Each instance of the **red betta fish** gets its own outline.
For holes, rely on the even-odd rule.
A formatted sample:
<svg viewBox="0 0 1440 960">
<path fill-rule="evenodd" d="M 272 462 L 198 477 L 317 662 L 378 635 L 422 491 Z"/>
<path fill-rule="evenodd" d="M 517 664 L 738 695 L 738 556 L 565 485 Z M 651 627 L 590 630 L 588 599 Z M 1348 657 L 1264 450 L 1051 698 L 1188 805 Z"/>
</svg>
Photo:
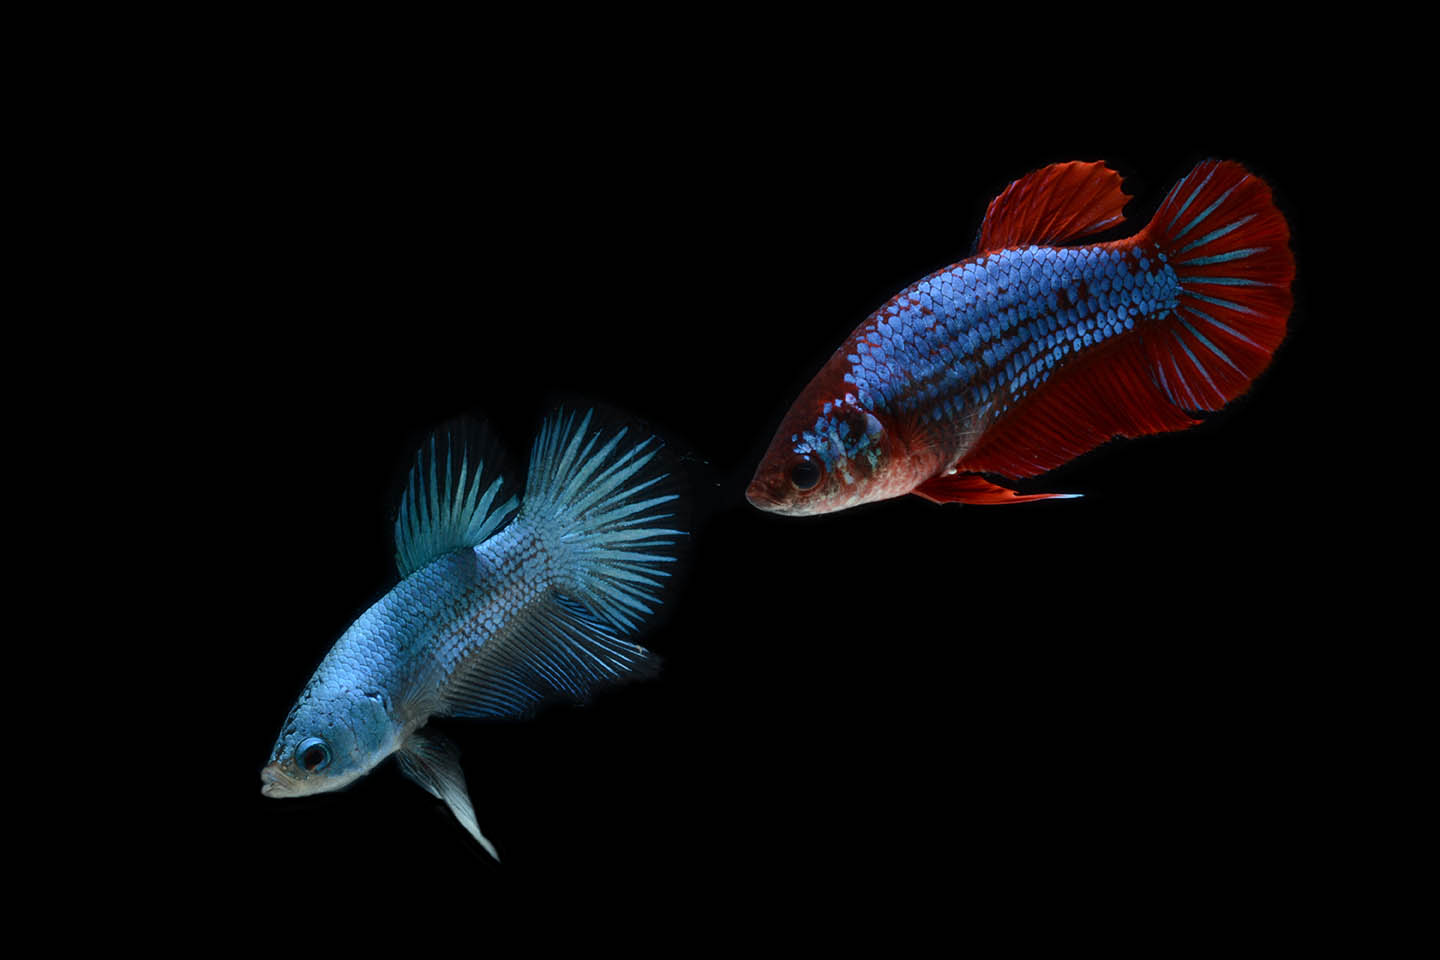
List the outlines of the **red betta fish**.
<svg viewBox="0 0 1440 960">
<path fill-rule="evenodd" d="M 1087 246 L 1056 246 L 1119 225 L 1126 200 L 1119 175 L 1098 162 L 1053 164 L 1013 182 L 989 206 L 974 256 L 932 274 L 897 294 L 855 330 L 791 406 L 746 492 L 751 503 L 763 510 L 796 515 L 824 513 L 913 492 L 936 502 L 998 504 L 1059 497 L 1065 494 L 1022 495 L 981 475 L 1020 479 L 1045 473 L 1117 436 L 1140 436 L 1194 426 L 1190 412 L 1216 410 L 1241 393 L 1266 366 L 1285 333 L 1294 271 L 1287 225 L 1264 182 L 1234 162 L 1201 162 L 1172 189 L 1149 224 L 1131 238 Z"/>
</svg>

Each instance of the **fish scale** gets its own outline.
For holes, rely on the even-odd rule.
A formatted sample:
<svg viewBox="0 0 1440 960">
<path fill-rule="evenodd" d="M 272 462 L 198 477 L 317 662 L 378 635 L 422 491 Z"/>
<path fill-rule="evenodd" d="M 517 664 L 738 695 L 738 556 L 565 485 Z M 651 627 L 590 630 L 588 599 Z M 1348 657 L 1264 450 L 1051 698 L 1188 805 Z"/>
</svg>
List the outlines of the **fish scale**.
<svg viewBox="0 0 1440 960">
<path fill-rule="evenodd" d="M 542 599 L 553 580 L 537 538 L 516 521 L 472 551 L 450 553 L 419 569 L 360 616 L 329 651 L 301 698 L 302 704 L 317 686 L 363 696 L 366 690 L 407 689 L 407 699 L 390 711 L 393 718 L 403 728 L 435 710 L 455 672 L 508 626 L 525 616 L 528 606 Z M 270 759 L 277 760 L 284 743 L 280 743 Z"/>
<path fill-rule="evenodd" d="M 475 561 L 462 553 L 444 555 L 408 577 L 368 609 L 341 635 L 319 666 L 287 719 L 286 732 L 294 729 L 294 719 L 321 690 L 330 698 L 364 697 L 367 691 L 405 690 L 410 692 L 400 705 L 385 704 L 397 726 L 404 728 L 429 711 L 425 709 L 453 670 L 454 655 L 440 658 L 477 632 L 470 628 L 474 619 L 494 604 L 474 575 Z M 283 735 L 270 758 L 278 762 L 288 746 Z M 365 738 L 367 745 L 378 747 L 383 737 Z M 441 666 L 439 674 L 426 669 L 433 662 Z M 416 688 L 422 682 L 432 689 L 425 691 Z"/>
<path fill-rule="evenodd" d="M 923 419 L 967 430 L 972 410 L 996 398 L 996 417 L 1049 379 L 1053 372 L 1148 319 L 1162 319 L 1176 306 L 1180 284 L 1159 248 L 1122 241 L 1080 248 L 1032 246 L 976 257 L 948 266 L 911 285 L 870 316 L 843 346 L 849 367 L 842 378 L 863 406 L 881 412 L 918 412 Z M 823 448 L 819 440 L 840 424 L 835 413 L 828 413 L 795 444 L 797 454 Z"/>
</svg>

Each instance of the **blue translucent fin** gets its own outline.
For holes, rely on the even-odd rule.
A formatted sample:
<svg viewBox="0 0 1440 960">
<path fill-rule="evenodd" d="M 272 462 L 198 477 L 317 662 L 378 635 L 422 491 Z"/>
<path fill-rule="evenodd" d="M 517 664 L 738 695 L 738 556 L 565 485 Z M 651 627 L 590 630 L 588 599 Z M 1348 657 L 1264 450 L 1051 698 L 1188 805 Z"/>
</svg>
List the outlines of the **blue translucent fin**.
<svg viewBox="0 0 1440 960">
<path fill-rule="evenodd" d="M 592 411 L 581 417 L 561 411 L 544 423 L 533 446 L 521 518 L 544 542 L 563 590 L 599 618 L 622 630 L 630 630 L 659 603 L 659 593 L 683 531 L 676 529 L 676 492 L 666 492 L 668 476 L 654 461 L 661 445 L 655 437 L 632 438 L 626 429 L 591 429 Z"/>
<path fill-rule="evenodd" d="M 499 856 L 494 846 L 480 831 L 465 784 L 464 774 L 459 762 L 459 752 L 452 742 L 435 732 L 420 730 L 412 734 L 396 755 L 403 773 L 432 795 L 443 801 L 462 825 L 498 862 Z"/>
<path fill-rule="evenodd" d="M 418 452 L 402 497 L 395 526 L 395 539 L 399 572 L 403 579 L 445 553 L 483 542 L 505 523 L 516 508 L 517 498 L 512 494 L 506 498 L 507 486 L 499 468 L 500 450 L 481 426 L 458 425 L 438 430 Z"/>
<path fill-rule="evenodd" d="M 501 633 L 485 644 L 455 671 L 444 693 L 444 702 L 438 712 L 448 715 L 474 717 L 514 717 L 529 714 L 540 702 L 560 698 L 583 701 L 598 687 L 654 674 L 659 661 L 644 648 L 619 638 L 611 627 L 597 619 L 578 603 L 558 595 L 553 595 L 514 618 Z"/>
</svg>

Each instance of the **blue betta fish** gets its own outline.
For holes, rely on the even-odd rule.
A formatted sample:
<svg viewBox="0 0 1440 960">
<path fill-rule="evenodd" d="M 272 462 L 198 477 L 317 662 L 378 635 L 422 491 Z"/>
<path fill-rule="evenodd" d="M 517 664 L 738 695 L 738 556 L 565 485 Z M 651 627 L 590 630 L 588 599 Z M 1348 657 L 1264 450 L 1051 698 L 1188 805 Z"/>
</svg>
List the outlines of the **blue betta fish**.
<svg viewBox="0 0 1440 960">
<path fill-rule="evenodd" d="M 674 528 L 678 494 L 663 492 L 667 476 L 654 460 L 661 446 L 655 437 L 627 443 L 627 429 L 590 429 L 592 416 L 560 413 L 543 423 L 532 448 L 524 497 L 517 497 L 496 465 L 498 448 L 459 429 L 439 431 L 417 455 L 401 500 L 394 531 L 401 582 L 357 619 L 324 658 L 291 710 L 261 776 L 265 797 L 291 797 L 336 790 L 365 775 L 393 753 L 403 773 L 446 804 L 468 832 L 498 860 L 495 848 L 479 830 L 455 746 L 424 726 L 431 716 L 508 717 L 524 715 L 549 698 L 585 699 L 596 687 L 653 671 L 655 657 L 626 638 L 654 608 L 682 531 Z"/>
</svg>

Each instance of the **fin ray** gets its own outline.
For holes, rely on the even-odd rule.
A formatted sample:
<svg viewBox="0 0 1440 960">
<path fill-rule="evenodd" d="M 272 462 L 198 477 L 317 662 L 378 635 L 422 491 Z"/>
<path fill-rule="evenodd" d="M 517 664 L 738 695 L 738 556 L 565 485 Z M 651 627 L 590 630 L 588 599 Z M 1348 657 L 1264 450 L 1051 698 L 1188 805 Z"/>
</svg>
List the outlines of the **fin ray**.
<svg viewBox="0 0 1440 960">
<path fill-rule="evenodd" d="M 459 751 L 451 741 L 435 732 L 420 730 L 412 734 L 396 755 L 403 773 L 428 793 L 443 801 L 463 827 L 475 838 L 496 861 L 500 860 L 495 847 L 480 831 L 466 787 L 463 771 L 459 762 Z"/>
<path fill-rule="evenodd" d="M 1027 502 L 1049 499 L 1066 499 L 1081 496 L 1077 494 L 1023 494 L 990 482 L 979 476 L 967 473 L 956 473 L 932 478 L 914 489 L 912 493 L 936 503 L 952 503 L 998 505 Z"/>
<path fill-rule="evenodd" d="M 526 610 L 456 669 L 438 712 L 445 715 L 472 717 L 515 717 L 528 715 L 544 702 L 559 698 L 583 701 L 602 686 L 650 675 L 658 669 L 658 658 L 644 648 L 620 638 L 612 628 L 579 603 L 561 595 L 553 595 Z"/>
<path fill-rule="evenodd" d="M 1274 205 L 1268 186 L 1237 163 L 1212 161 L 1201 162 L 1171 190 L 1148 225 L 1129 243 L 1158 248 L 1162 263 L 1168 261 L 1179 286 L 1173 307 L 1139 319 L 1134 330 L 1086 353 L 1055 373 L 1046 388 L 1021 400 L 1005 418 L 994 424 L 956 466 L 960 469 L 1026 478 L 1053 469 L 1117 436 L 1137 436 L 1183 429 L 1198 423 L 1189 412 L 1217 410 L 1243 392 L 1267 366 L 1286 329 L 1294 270 L 1285 218 Z"/>
<path fill-rule="evenodd" d="M 418 452 L 399 506 L 395 527 L 397 566 L 403 579 L 445 553 L 483 542 L 510 518 L 519 503 L 513 492 L 506 500 L 499 499 L 508 489 L 507 478 L 497 465 L 503 460 L 500 447 L 482 426 L 458 423 L 436 431 Z M 443 474 L 439 469 L 443 449 Z"/>
<path fill-rule="evenodd" d="M 1049 165 L 1014 181 L 990 203 L 976 248 L 977 254 L 1007 248 L 1065 242 L 1116 226 L 1124 220 L 1122 210 L 1129 198 L 1123 191 L 1121 176 L 1102 162 L 1076 162 Z"/>
<path fill-rule="evenodd" d="M 662 446 L 654 436 L 626 443 L 630 431 L 623 427 L 608 437 L 604 427 L 591 428 L 593 410 L 580 417 L 560 411 L 543 425 L 533 447 L 520 518 L 542 538 L 557 569 L 564 593 L 619 631 L 633 629 L 658 601 L 659 581 L 676 558 L 673 548 L 684 535 L 675 518 L 681 495 L 667 489 L 675 482 L 656 460 Z"/>
</svg>

